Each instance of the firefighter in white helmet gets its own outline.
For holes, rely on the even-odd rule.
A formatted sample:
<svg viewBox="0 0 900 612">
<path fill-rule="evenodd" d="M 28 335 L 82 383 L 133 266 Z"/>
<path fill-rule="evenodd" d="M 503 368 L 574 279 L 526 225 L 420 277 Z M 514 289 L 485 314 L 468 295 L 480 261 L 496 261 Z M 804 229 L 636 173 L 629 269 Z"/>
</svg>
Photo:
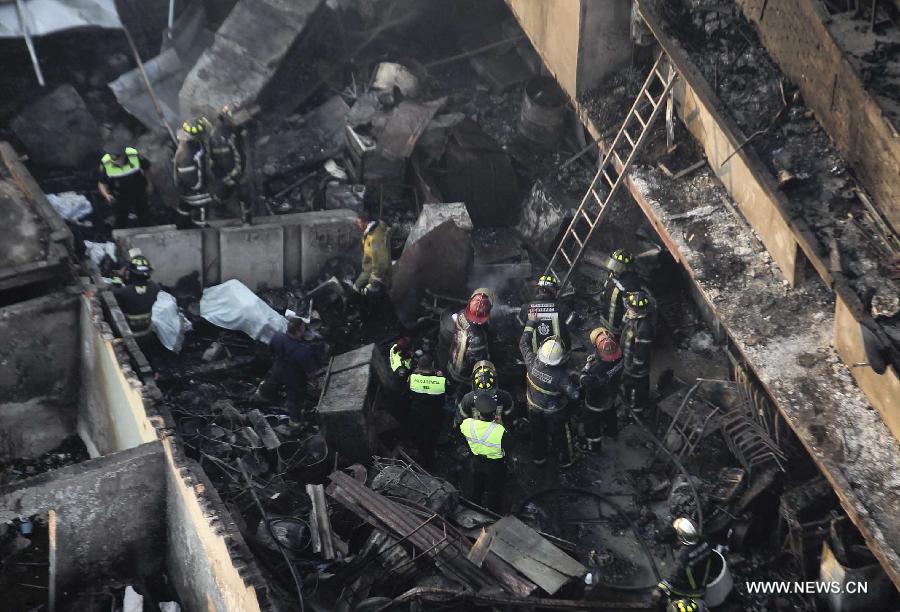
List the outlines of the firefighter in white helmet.
<svg viewBox="0 0 900 612">
<path fill-rule="evenodd" d="M 533 349 L 532 340 L 538 322 L 537 313 L 532 310 L 528 315 L 528 320 L 518 345 L 527 369 L 527 387 L 526 394 L 532 438 L 532 457 L 535 464 L 544 465 L 547 459 L 548 437 L 552 440 L 552 446 L 559 454 L 559 467 L 566 468 L 574 462 L 573 436 L 569 421 L 568 401 L 578 399 L 578 388 L 571 380 L 566 365 L 566 352 L 560 337 L 552 336 L 542 343 L 536 353 Z"/>
</svg>

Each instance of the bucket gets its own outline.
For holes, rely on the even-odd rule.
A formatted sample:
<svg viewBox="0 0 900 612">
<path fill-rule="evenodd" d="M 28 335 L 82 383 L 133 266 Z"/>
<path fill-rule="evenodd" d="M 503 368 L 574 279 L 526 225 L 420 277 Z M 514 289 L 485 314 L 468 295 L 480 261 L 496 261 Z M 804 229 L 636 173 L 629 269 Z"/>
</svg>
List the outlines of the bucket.
<svg viewBox="0 0 900 612">
<path fill-rule="evenodd" d="M 566 96 L 555 80 L 549 77 L 543 76 L 533 78 L 527 82 L 525 86 L 519 124 L 519 133 L 525 138 L 543 148 L 554 148 L 560 139 L 566 119 L 567 101 Z"/>
<path fill-rule="evenodd" d="M 713 608 L 722 604 L 733 589 L 733 578 L 726 561 L 723 555 L 718 550 L 712 550 L 712 557 L 711 574 L 717 576 L 707 584 L 704 598 L 704 603 L 709 607 Z"/>
</svg>

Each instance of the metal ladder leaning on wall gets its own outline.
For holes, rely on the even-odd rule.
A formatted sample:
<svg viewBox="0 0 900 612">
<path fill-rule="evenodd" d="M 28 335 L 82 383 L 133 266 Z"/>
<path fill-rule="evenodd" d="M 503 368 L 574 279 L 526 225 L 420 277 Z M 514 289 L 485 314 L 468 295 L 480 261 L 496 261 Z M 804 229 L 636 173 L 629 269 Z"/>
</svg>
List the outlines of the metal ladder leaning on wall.
<svg viewBox="0 0 900 612">
<path fill-rule="evenodd" d="M 648 137 L 655 121 L 662 112 L 667 97 L 677 77 L 677 72 L 665 51 L 661 51 L 608 150 L 599 166 L 598 170 L 554 253 L 544 274 L 552 273 L 560 282 L 560 289 L 567 285 L 593 234 L 606 214 L 610 204 L 621 186 L 638 153 Z M 640 130 L 636 140 L 629 131 L 636 126 Z M 640 112 L 648 107 L 652 110 L 646 119 Z M 597 188 L 602 188 L 606 193 L 605 197 Z M 617 169 L 616 162 L 622 168 L 620 173 Z"/>
</svg>

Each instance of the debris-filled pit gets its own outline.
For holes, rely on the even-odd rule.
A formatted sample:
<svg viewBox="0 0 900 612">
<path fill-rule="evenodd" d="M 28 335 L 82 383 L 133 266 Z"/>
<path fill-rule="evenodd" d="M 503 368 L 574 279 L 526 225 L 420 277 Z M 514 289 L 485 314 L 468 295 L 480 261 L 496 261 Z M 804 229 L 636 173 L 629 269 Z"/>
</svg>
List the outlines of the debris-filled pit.
<svg viewBox="0 0 900 612">
<path fill-rule="evenodd" d="M 791 291 L 778 282 L 775 264 L 737 213 L 683 126 L 675 127 L 677 147 L 667 151 L 664 126 L 655 130 L 631 177 L 657 201 L 663 218 L 684 229 L 678 243 L 686 253 L 709 260 L 692 279 L 623 189 L 560 300 L 572 314 L 565 363 L 572 385 L 595 350 L 590 335 L 610 311 L 602 299 L 610 252 L 620 248 L 635 254 L 636 283 L 650 292 L 656 325 L 645 410 L 617 397 L 599 438 L 587 439 L 593 394 L 583 387 L 569 404 L 567 439 L 576 446 L 574 462 L 558 455 L 560 440 L 542 465 L 531 446 L 537 419 L 528 409 L 526 366 L 520 353 L 521 311 L 595 172 L 596 160 L 582 126 L 503 2 L 472 2 L 422 3 L 405 17 L 342 9 L 324 22 L 329 45 L 320 46 L 309 66 L 290 66 L 302 104 L 273 113 L 264 103 L 251 131 L 253 212 L 271 220 L 285 214 L 367 210 L 366 237 L 386 224 L 394 274 L 388 295 L 376 300 L 378 284 L 357 280 L 359 255 L 354 244 L 288 279 L 287 263 L 288 223 L 280 227 L 274 274 L 253 269 L 241 281 L 201 253 L 200 268 L 161 288 L 175 297 L 165 335 L 154 308 L 154 336 L 138 338 L 180 442 L 205 471 L 269 582 L 269 597 L 286 609 L 383 610 L 591 607 L 590 603 L 653 610 L 657 584 L 678 568 L 683 549 L 672 526 L 675 517 L 692 516 L 712 550 L 706 604 L 724 611 L 815 610 L 816 598 L 797 592 L 774 595 L 749 592 L 750 582 L 816 580 L 836 567 L 871 568 L 880 606 L 896 596 L 805 449 L 743 361 L 747 356 L 785 374 L 783 392 L 818 397 L 834 392 L 819 376 L 839 366 L 836 355 L 819 342 L 831 319 L 827 289 L 809 279 Z M 700 11 L 675 2 L 668 17 L 746 133 L 761 132 L 747 143 L 767 162 L 794 206 L 825 245 L 835 245 L 858 293 L 868 297 L 895 265 L 879 247 L 843 162 L 766 55 L 732 3 L 708 1 Z M 408 340 L 415 358 L 434 355 L 446 375 L 445 324 L 479 286 L 493 298 L 488 337 L 497 385 L 511 396 L 513 406 L 502 415 L 506 476 L 476 504 L 471 440 L 460 429 L 457 404 L 470 385 L 451 382 L 430 440 L 410 404 L 409 383 L 390 361 L 394 345 Z M 620 71 L 580 101 L 599 126 L 613 134 L 641 87 L 645 65 Z M 84 460 L 85 449 L 67 445 L 0 471 L 0 485 Z M 731 291 L 739 297 L 719 304 L 727 315 L 741 310 L 758 337 L 740 337 L 742 354 L 698 302 L 696 283 L 713 301 Z M 113 244 L 90 249 L 84 269 L 113 279 L 135 234 L 120 233 Z M 279 374 L 278 341 L 302 319 L 303 369 Z M 84 167 L 77 172 L 37 174 L 47 190 L 60 184 L 98 202 Z M 118 585 L 100 585 L 81 609 L 129 608 Z M 231 219 L 203 230 L 201 251 L 229 232 L 254 231 Z M 802 310 L 807 305 L 816 326 L 798 330 L 772 312 Z M 21 548 L 22 520 L 0 532 L 1 550 Z M 81 222 L 77 237 L 107 242 L 109 227 Z M 162 602 L 166 581 L 139 587 L 144 596 Z M 170 263 L 162 255 L 150 257 L 154 275 Z M 38 572 L 16 587 L 42 589 Z M 780 351 L 772 349 L 772 337 L 797 341 Z M 157 220 L 175 218 L 166 207 Z M 198 280 L 219 279 L 203 290 Z"/>
</svg>

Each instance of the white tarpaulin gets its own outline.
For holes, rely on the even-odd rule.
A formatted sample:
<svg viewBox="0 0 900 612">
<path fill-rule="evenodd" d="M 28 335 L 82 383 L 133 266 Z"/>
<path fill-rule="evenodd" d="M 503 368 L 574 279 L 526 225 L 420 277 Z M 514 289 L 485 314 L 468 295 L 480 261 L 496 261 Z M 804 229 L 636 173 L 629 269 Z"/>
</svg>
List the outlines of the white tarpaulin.
<svg viewBox="0 0 900 612">
<path fill-rule="evenodd" d="M 95 27 L 119 29 L 123 27 L 118 15 L 114 0 L 24 0 L 24 5 L 29 18 L 28 31 L 33 37 L 69 29 L 83 27 Z M 0 38 L 12 38 L 24 36 L 15 2 L 0 3 Z"/>
<path fill-rule="evenodd" d="M 186 332 L 193 330 L 191 323 L 179 309 L 175 298 L 167 292 L 160 291 L 152 308 L 151 325 L 162 345 L 169 350 L 177 353 L 181 351 Z"/>
<path fill-rule="evenodd" d="M 204 289 L 200 302 L 200 313 L 202 317 L 213 324 L 226 329 L 242 331 L 257 340 L 267 344 L 275 332 L 286 332 L 288 320 L 271 308 L 239 280 L 233 279 L 222 284 Z"/>
</svg>

